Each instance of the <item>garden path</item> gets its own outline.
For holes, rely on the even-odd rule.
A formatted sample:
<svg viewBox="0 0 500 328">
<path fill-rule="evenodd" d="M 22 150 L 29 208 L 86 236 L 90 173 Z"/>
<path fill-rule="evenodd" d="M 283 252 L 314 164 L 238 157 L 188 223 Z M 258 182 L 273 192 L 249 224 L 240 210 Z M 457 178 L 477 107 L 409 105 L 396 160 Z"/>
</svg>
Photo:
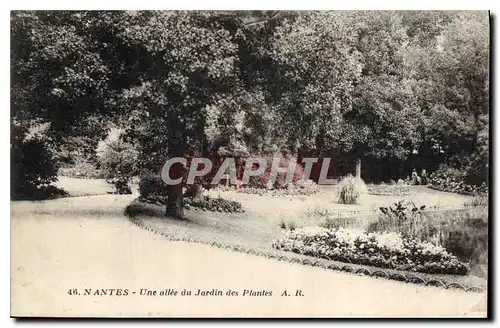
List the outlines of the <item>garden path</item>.
<svg viewBox="0 0 500 328">
<path fill-rule="evenodd" d="M 11 202 L 11 314 L 17 316 L 27 315 L 62 316 L 191 316 L 244 317 L 249 316 L 270 317 L 308 317 L 386 316 L 397 317 L 470 316 L 481 317 L 486 315 L 486 294 L 464 292 L 402 283 L 329 271 L 319 268 L 271 260 L 256 256 L 228 251 L 199 244 L 173 243 L 131 224 L 123 214 L 123 209 L 135 196 L 101 195 L 58 199 L 39 202 Z M 119 288 L 140 289 L 193 288 L 243 291 L 244 289 L 272 291 L 273 295 L 265 297 L 199 297 L 149 296 L 130 295 L 126 297 L 70 296 L 66 291 L 75 288 Z M 285 289 L 289 292 L 302 291 L 304 296 L 279 296 Z"/>
</svg>

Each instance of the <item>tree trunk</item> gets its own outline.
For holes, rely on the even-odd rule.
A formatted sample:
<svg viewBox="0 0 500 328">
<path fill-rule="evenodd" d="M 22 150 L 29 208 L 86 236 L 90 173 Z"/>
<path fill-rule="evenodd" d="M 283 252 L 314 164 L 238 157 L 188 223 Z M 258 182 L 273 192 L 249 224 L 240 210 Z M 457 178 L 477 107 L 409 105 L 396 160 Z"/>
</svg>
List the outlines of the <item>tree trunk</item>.
<svg viewBox="0 0 500 328">
<path fill-rule="evenodd" d="M 165 215 L 180 219 L 184 219 L 183 202 L 183 182 L 175 185 L 167 185 L 167 199 L 166 210 Z M 183 177 L 184 172 L 185 168 L 181 163 L 174 163 L 171 167 L 169 172 L 170 176 L 173 180 Z M 180 143 L 176 143 L 173 147 L 170 156 L 173 157 L 184 157 L 184 147 Z"/>
<path fill-rule="evenodd" d="M 361 160 L 359 157 L 356 161 L 356 178 L 361 178 Z"/>
<path fill-rule="evenodd" d="M 201 185 L 197 184 L 192 184 L 194 185 L 189 185 L 187 188 L 186 195 L 184 196 L 191 198 L 201 198 L 203 190 L 203 188 Z"/>
<path fill-rule="evenodd" d="M 167 200 L 166 211 L 165 215 L 168 216 L 180 219 L 184 219 L 183 202 L 182 184 L 178 184 L 176 185 L 171 185 L 167 187 L 167 196 L 168 196 Z"/>
<path fill-rule="evenodd" d="M 202 182 L 203 184 L 203 177 L 196 177 L 198 178 L 194 180 L 194 184 L 185 186 L 187 187 L 187 189 L 185 195 L 186 197 L 199 199 L 202 195 L 203 189 Z M 197 158 L 202 157 L 203 152 L 203 148 L 200 143 L 200 145 L 193 151 L 193 158 Z"/>
</svg>

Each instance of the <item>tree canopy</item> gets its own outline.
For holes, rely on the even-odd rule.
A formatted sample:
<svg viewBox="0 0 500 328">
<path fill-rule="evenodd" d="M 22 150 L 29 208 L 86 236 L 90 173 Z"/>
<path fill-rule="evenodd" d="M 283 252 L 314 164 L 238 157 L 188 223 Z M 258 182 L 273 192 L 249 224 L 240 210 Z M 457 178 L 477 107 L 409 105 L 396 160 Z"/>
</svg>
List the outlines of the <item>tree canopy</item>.
<svg viewBox="0 0 500 328">
<path fill-rule="evenodd" d="M 366 158 L 373 164 L 390 162 L 401 171 L 408 172 L 408 163 L 425 155 L 433 169 L 443 162 L 476 172 L 486 165 L 488 152 L 489 76 L 489 28 L 487 12 L 327 11 L 296 12 L 258 11 L 249 12 L 182 11 L 13 11 L 11 15 L 11 112 L 14 120 L 29 125 L 47 123 L 56 148 L 75 137 L 84 136 L 96 143 L 103 138 L 111 121 L 125 130 L 125 141 L 135 145 L 139 152 L 139 167 L 157 172 L 166 158 L 218 150 L 224 155 L 272 154 L 284 149 L 292 153 L 307 151 L 320 156 L 333 149 L 347 158 Z"/>
</svg>

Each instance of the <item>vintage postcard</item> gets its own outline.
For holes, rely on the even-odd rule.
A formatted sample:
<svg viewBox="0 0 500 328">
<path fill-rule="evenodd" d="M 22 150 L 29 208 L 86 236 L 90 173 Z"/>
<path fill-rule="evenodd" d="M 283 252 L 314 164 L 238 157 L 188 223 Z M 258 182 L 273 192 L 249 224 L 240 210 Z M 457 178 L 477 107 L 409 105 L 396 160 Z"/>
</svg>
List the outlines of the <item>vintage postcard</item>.
<svg viewBox="0 0 500 328">
<path fill-rule="evenodd" d="M 489 180 L 490 18 L 489 11 L 204 11 L 11 11 L 11 128 L 11 317 L 176 318 L 488 318 Z"/>
</svg>

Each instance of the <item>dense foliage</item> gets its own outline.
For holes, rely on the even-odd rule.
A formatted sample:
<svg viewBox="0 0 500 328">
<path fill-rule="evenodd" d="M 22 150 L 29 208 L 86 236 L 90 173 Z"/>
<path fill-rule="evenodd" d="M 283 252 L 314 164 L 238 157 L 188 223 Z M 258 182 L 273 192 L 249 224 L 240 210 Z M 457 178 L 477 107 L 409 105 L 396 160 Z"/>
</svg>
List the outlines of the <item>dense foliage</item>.
<svg viewBox="0 0 500 328">
<path fill-rule="evenodd" d="M 109 140 L 108 142 L 104 143 L 102 149 L 98 155 L 100 167 L 103 173 L 106 178 L 118 178 L 127 181 L 137 174 L 138 169 L 137 165 L 138 151 L 130 144 L 125 142 L 119 138 L 115 140 Z"/>
<path fill-rule="evenodd" d="M 191 198 L 185 197 L 183 200 L 183 207 L 186 209 L 194 209 L 206 211 L 222 212 L 237 213 L 241 213 L 245 211 L 241 203 L 236 201 L 224 199 L 225 198 L 219 197 L 215 198 L 207 196 L 201 196 L 203 197 Z M 146 203 L 163 206 L 167 204 L 168 196 L 164 196 L 151 194 L 147 196 L 141 196 L 139 200 Z"/>
<path fill-rule="evenodd" d="M 40 126 L 34 125 L 28 125 L 23 122 L 14 121 L 11 127 L 12 131 L 11 140 L 11 197 L 16 199 L 21 198 L 26 198 L 31 199 L 40 197 L 39 188 L 56 181 L 57 165 L 56 156 L 51 147 L 51 142 L 43 133 L 43 127 L 40 133 Z"/>
<path fill-rule="evenodd" d="M 111 121 L 124 128 L 124 141 L 137 149 L 137 169 L 157 173 L 167 158 L 198 155 L 241 158 L 249 155 L 274 156 L 283 152 L 314 157 L 334 156 L 338 176 L 350 172 L 355 159 L 363 159 L 363 179 L 370 181 L 404 178 L 412 169 L 434 171 L 443 163 L 465 172 L 465 184 L 479 185 L 487 180 L 489 107 L 489 30 L 487 12 L 363 12 L 323 12 L 101 11 L 13 11 L 11 15 L 11 114 L 18 123 L 36 119 L 47 125 L 53 151 L 73 149 L 80 138 L 86 138 L 84 158 L 92 157 L 98 142 L 106 136 Z M 181 185 L 169 187 L 168 215 L 182 217 L 182 189 Z M 172 167 L 172 177 L 183 176 L 181 165 Z M 21 181 L 36 187 L 46 178 Z M 51 177 L 53 181 L 56 170 L 51 168 Z"/>
<path fill-rule="evenodd" d="M 431 174 L 429 181 L 429 187 L 439 190 L 448 192 L 452 192 L 460 194 L 469 195 L 473 195 L 484 194 L 488 192 L 488 189 L 485 182 L 483 182 L 479 185 L 471 185 L 466 183 L 468 175 L 467 172 L 456 168 L 446 166 L 442 166 L 436 171 Z"/>
</svg>

